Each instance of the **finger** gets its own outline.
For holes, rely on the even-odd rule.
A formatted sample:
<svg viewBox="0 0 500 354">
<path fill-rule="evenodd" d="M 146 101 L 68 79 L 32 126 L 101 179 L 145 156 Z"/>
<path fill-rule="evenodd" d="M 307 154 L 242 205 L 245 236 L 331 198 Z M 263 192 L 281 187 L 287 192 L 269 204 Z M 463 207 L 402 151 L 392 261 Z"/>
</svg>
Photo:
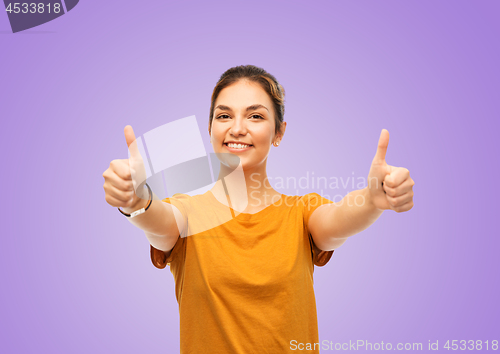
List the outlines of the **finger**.
<svg viewBox="0 0 500 354">
<path fill-rule="evenodd" d="M 393 208 L 397 208 L 402 206 L 412 201 L 413 199 L 413 191 L 411 191 L 403 195 L 396 197 L 392 197 L 388 195 L 386 195 L 389 205 Z"/>
<path fill-rule="evenodd" d="M 408 178 L 409 178 L 409 170 L 405 168 L 398 168 L 392 167 L 390 173 L 384 177 L 384 185 L 387 185 L 388 187 L 395 188 L 400 185 Z"/>
<path fill-rule="evenodd" d="M 133 191 L 124 191 L 112 185 L 109 184 L 105 186 L 105 190 L 107 194 L 120 201 L 124 203 L 128 202 L 129 201 L 134 198 L 135 192 Z"/>
<path fill-rule="evenodd" d="M 381 162 L 386 160 L 385 159 L 385 158 L 389 141 L 389 133 L 386 129 L 382 129 L 379 139 L 378 144 L 376 155 L 375 154 L 374 160 Z"/>
<path fill-rule="evenodd" d="M 394 167 L 389 165 L 384 161 L 385 169 L 385 173 L 383 178 L 384 178 L 381 183 L 382 189 L 384 192 L 385 194 L 386 192 L 386 187 L 387 187 L 385 183 L 385 179 L 394 169 Z"/>
<path fill-rule="evenodd" d="M 113 172 L 120 178 L 126 181 L 132 180 L 132 175 L 128 159 L 123 159 L 121 160 L 113 160 L 110 166 Z M 111 175 L 110 178 L 112 178 Z"/>
<path fill-rule="evenodd" d="M 400 212 L 404 212 L 409 210 L 413 208 L 414 204 L 413 200 L 407 203 L 402 206 L 394 208 L 393 210 L 399 213 Z"/>
<path fill-rule="evenodd" d="M 110 193 L 109 190 L 106 193 L 105 199 L 107 203 L 114 207 L 127 207 L 131 205 L 132 205 L 133 199 L 134 198 L 129 198 L 125 200 L 122 200 L 125 198 L 121 197 L 117 197 L 116 194 L 114 194 Z"/>
<path fill-rule="evenodd" d="M 107 182 L 114 187 L 121 191 L 125 192 L 134 191 L 134 187 L 133 182 L 131 179 L 126 180 L 115 174 L 116 175 L 112 175 L 106 179 Z"/>
<path fill-rule="evenodd" d="M 403 183 L 398 186 L 394 188 L 384 185 L 384 190 L 386 194 L 392 197 L 397 197 L 405 194 L 412 190 L 413 184 L 414 186 L 414 181 L 409 176 Z"/>
<path fill-rule="evenodd" d="M 139 153 L 138 145 L 133 129 L 130 125 L 127 125 L 124 129 L 124 133 L 127 145 L 130 153 L 130 157 L 136 159 L 137 159 L 141 158 L 140 151 Z"/>
<path fill-rule="evenodd" d="M 129 148 L 131 144 L 136 140 L 135 135 L 133 129 L 130 125 L 127 125 L 124 129 L 125 138 L 127 143 L 127 145 Z"/>
<path fill-rule="evenodd" d="M 127 125 L 124 130 L 125 136 L 129 150 L 130 156 L 128 160 L 129 166 L 131 173 L 131 177 L 133 181 L 136 192 L 143 186 L 147 178 L 147 174 L 142 156 L 140 151 L 144 151 L 140 138 L 137 140 L 131 126 Z"/>
</svg>

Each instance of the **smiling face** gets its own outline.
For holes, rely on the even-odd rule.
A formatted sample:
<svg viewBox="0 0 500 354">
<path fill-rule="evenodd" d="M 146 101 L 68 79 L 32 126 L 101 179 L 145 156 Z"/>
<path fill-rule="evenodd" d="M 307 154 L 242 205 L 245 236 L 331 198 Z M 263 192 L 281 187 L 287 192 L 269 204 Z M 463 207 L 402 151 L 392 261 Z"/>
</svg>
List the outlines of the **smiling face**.
<svg viewBox="0 0 500 354">
<path fill-rule="evenodd" d="M 215 153 L 229 153 L 237 155 L 240 159 L 244 169 L 254 168 L 265 163 L 272 144 L 280 141 L 285 129 L 286 123 L 282 124 L 282 133 L 278 137 L 275 133 L 275 116 L 272 100 L 263 88 L 257 83 L 246 80 L 241 80 L 221 90 L 215 102 L 215 106 L 211 129 L 211 141 Z"/>
</svg>

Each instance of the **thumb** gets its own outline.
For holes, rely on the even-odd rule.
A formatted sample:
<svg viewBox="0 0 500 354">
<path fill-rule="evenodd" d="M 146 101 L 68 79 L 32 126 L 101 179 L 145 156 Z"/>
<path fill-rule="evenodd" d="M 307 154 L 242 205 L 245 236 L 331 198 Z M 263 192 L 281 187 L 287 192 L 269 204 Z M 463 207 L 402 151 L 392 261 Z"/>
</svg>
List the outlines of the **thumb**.
<svg viewBox="0 0 500 354">
<path fill-rule="evenodd" d="M 143 199 L 147 199 L 147 195 L 145 196 L 143 188 L 139 188 L 145 183 L 147 177 L 145 168 L 144 164 L 138 145 L 133 129 L 129 124 L 124 129 L 124 133 L 130 155 L 128 160 L 131 173 L 132 181 L 134 186 L 134 190 L 137 196 Z"/>
<path fill-rule="evenodd" d="M 128 148 L 130 156 L 130 158 L 136 159 L 140 159 L 141 157 L 135 135 L 133 129 L 130 125 L 127 125 L 124 129 L 124 133 Z"/>
<path fill-rule="evenodd" d="M 127 145 L 130 149 L 130 145 L 136 140 L 135 135 L 133 129 L 130 125 L 127 125 L 124 130 L 125 137 L 127 144 Z"/>
<path fill-rule="evenodd" d="M 385 161 L 385 158 L 389 141 L 389 133 L 386 129 L 382 129 L 379 140 L 376 154 L 374 160 L 383 161 Z"/>
</svg>

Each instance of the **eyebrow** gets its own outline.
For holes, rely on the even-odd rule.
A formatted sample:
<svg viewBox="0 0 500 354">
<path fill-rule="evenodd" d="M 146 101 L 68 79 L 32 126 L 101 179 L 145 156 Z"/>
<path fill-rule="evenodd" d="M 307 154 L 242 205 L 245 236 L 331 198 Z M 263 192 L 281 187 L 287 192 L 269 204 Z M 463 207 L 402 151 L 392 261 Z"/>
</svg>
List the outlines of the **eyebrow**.
<svg viewBox="0 0 500 354">
<path fill-rule="evenodd" d="M 261 104 L 253 104 L 255 105 L 248 106 L 246 109 L 247 113 L 249 111 L 256 110 L 262 108 L 266 109 L 269 112 L 268 108 Z M 230 107 L 223 105 L 219 105 L 215 107 L 215 111 L 217 109 L 229 111 L 233 111 L 232 110 Z"/>
</svg>

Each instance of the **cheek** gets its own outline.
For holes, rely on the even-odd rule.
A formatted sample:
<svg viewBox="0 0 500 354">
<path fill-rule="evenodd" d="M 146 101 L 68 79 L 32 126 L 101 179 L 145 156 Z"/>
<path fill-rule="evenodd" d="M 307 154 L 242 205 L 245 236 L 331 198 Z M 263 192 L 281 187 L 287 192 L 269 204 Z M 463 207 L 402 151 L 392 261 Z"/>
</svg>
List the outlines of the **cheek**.
<svg viewBox="0 0 500 354">
<path fill-rule="evenodd" d="M 258 129 L 254 131 L 254 140 L 262 144 L 263 143 L 270 143 L 272 139 L 272 131 L 267 126 L 263 126 Z"/>
<path fill-rule="evenodd" d="M 222 139 L 224 135 L 223 135 L 224 133 L 221 128 L 219 124 L 214 124 L 213 123 L 211 132 L 212 140 L 213 141 L 217 141 Z"/>
</svg>

